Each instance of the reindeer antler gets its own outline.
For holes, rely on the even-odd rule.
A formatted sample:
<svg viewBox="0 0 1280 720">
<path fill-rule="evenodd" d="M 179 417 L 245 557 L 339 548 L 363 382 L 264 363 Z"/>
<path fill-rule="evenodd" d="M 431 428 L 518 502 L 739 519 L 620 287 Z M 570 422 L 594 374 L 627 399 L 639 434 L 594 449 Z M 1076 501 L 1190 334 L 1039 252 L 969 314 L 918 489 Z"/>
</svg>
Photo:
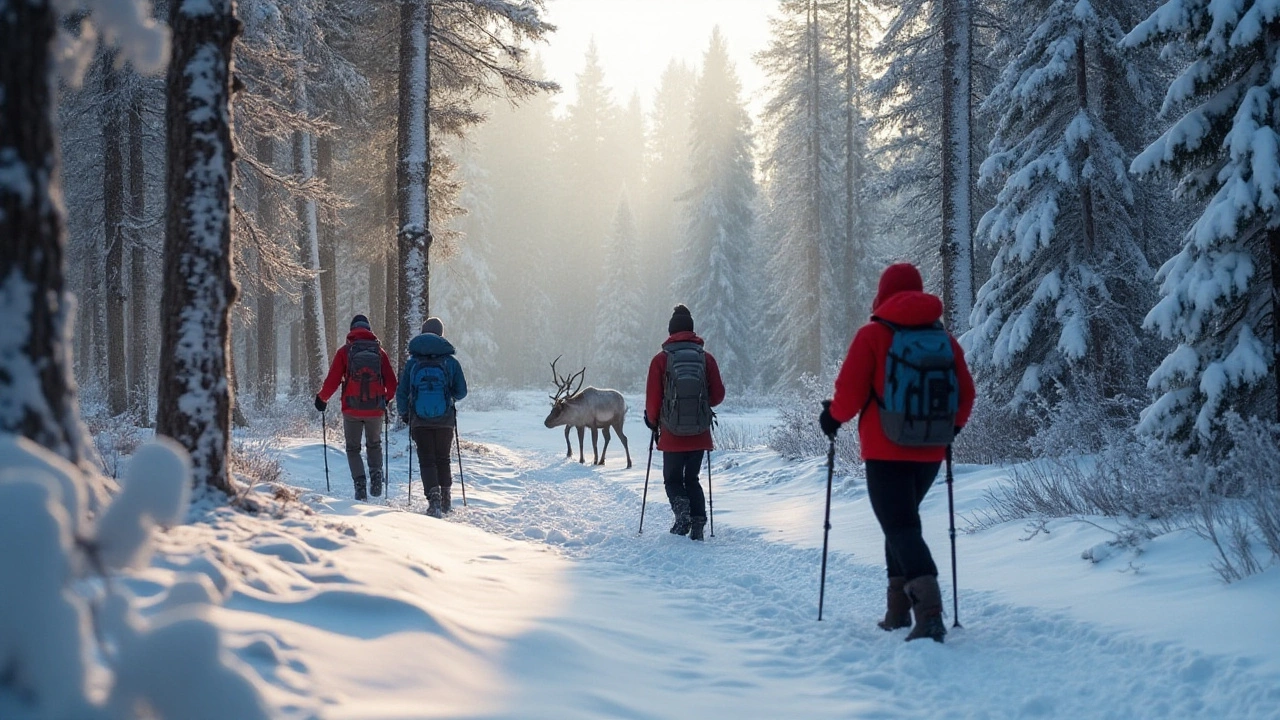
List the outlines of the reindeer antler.
<svg viewBox="0 0 1280 720">
<path fill-rule="evenodd" d="M 553 382 L 556 387 L 556 395 L 550 396 L 553 401 L 558 401 L 567 389 L 572 379 L 566 379 L 560 376 L 556 369 L 556 364 L 562 356 L 561 355 L 551 362 L 551 367 L 553 375 Z"/>
<path fill-rule="evenodd" d="M 571 396 L 577 393 L 581 389 L 585 373 L 586 367 L 584 366 L 582 370 L 575 374 L 569 377 L 567 385 L 571 385 L 575 377 L 578 379 L 578 386 L 568 394 Z"/>
</svg>

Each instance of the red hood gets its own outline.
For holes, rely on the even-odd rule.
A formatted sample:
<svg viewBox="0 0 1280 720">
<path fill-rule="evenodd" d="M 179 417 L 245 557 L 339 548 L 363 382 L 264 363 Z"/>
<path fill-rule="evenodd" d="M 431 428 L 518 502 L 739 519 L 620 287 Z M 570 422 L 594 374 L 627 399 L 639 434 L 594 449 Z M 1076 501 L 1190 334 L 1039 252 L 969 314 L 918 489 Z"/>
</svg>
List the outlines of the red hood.
<svg viewBox="0 0 1280 720">
<path fill-rule="evenodd" d="M 899 292 L 880 304 L 873 316 L 901 326 L 918 326 L 929 325 L 939 320 L 943 313 L 943 303 L 937 296 L 920 291 Z"/>
<path fill-rule="evenodd" d="M 923 280 L 917 268 L 909 263 L 897 263 L 886 268 L 883 272 L 879 282 L 878 291 L 872 305 L 872 312 L 877 315 L 881 304 L 889 300 L 893 295 L 902 292 L 923 290 Z"/>
<path fill-rule="evenodd" d="M 705 342 L 693 331 L 680 331 L 669 336 L 663 345 L 679 342 L 692 342 L 702 346 Z"/>
<path fill-rule="evenodd" d="M 373 340 L 377 341 L 378 337 L 370 330 L 363 328 L 354 328 L 347 334 L 346 341 L 349 343 L 360 340 Z"/>
</svg>

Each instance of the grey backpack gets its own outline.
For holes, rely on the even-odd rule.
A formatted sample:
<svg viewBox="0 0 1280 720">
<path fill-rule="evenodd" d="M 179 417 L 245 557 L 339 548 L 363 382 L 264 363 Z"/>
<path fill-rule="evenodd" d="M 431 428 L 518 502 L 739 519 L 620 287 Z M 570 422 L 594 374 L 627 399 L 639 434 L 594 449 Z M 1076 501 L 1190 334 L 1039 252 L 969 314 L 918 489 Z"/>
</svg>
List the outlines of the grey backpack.
<svg viewBox="0 0 1280 720">
<path fill-rule="evenodd" d="M 696 436 L 711 429 L 712 419 L 706 365 L 705 351 L 699 344 L 692 342 L 676 342 L 664 346 L 667 362 L 663 400 L 660 417 L 663 430 L 677 436 Z"/>
</svg>

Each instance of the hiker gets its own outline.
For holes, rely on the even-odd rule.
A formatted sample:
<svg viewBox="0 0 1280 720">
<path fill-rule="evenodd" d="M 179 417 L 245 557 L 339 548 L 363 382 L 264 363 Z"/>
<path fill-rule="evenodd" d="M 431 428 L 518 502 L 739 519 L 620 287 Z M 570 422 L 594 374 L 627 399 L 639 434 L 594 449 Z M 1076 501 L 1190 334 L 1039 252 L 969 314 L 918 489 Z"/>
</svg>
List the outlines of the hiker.
<svg viewBox="0 0 1280 720">
<path fill-rule="evenodd" d="M 908 263 L 890 265 L 882 274 L 869 321 L 857 331 L 836 380 L 834 397 L 818 417 L 823 432 L 833 440 L 841 424 L 860 414 L 858 427 L 869 499 L 884 536 L 888 583 L 886 616 L 878 625 L 888 631 L 912 626 L 912 613 L 916 623 L 906 639 L 930 638 L 941 643 L 946 632 L 937 569 L 923 536 L 919 507 L 939 471 L 947 446 L 968 420 L 976 392 L 961 349 L 955 338 L 941 328 L 942 300 L 923 291 L 922 277 L 916 267 Z M 894 362 L 888 386 L 886 375 L 896 331 L 905 333 L 922 328 L 937 328 L 930 335 L 939 352 L 945 354 L 948 344 L 954 359 L 954 378 L 946 368 L 941 401 L 950 404 L 941 411 L 950 419 L 949 411 L 954 407 L 954 417 L 940 429 L 942 437 L 910 438 L 911 446 L 892 441 L 881 421 L 887 393 L 908 383 L 909 366 Z M 929 381 L 927 390 L 936 390 L 940 385 Z M 904 334 L 900 339 L 905 343 L 911 336 Z M 898 440 L 909 440 L 900 433 Z"/>
<path fill-rule="evenodd" d="M 451 488 L 452 482 L 450 453 L 456 426 L 456 401 L 466 397 L 468 390 L 461 366 L 455 357 L 455 348 L 443 336 L 443 326 L 440 318 L 430 317 L 422 324 L 420 333 L 409 342 L 410 355 L 401 374 L 402 381 L 396 396 L 397 412 L 408 420 L 412 439 L 416 443 L 424 492 L 428 500 L 427 514 L 438 519 L 451 510 Z"/>
<path fill-rule="evenodd" d="M 325 411 L 328 400 L 342 383 L 341 404 L 346 453 L 355 488 L 355 500 L 367 500 L 367 491 L 377 498 L 383 491 L 382 443 L 381 436 L 388 400 L 397 390 L 397 379 L 389 359 L 365 315 L 357 314 L 352 319 L 345 346 L 336 352 L 320 392 L 316 395 L 314 405 L 318 411 Z M 368 459 L 368 489 L 366 485 L 365 463 L 361 457 L 361 434 L 365 437 Z"/>
<path fill-rule="evenodd" d="M 688 308 L 681 303 L 675 307 L 668 325 L 669 336 L 650 363 L 646 389 L 645 424 L 655 436 L 658 450 L 662 451 L 664 487 L 675 518 L 670 533 L 689 536 L 691 540 L 702 541 L 707 517 L 705 497 L 698 477 L 705 453 L 713 449 L 711 426 L 714 414 L 711 409 L 724 401 L 725 390 L 715 358 L 703 349 L 704 340 L 694 333 L 694 323 Z"/>
</svg>

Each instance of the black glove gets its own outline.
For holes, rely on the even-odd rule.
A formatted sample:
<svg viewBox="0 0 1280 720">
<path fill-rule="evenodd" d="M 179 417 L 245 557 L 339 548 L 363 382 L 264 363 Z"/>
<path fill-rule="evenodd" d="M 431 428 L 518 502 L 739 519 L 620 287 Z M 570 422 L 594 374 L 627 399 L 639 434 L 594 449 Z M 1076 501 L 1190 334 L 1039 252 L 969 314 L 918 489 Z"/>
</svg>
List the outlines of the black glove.
<svg viewBox="0 0 1280 720">
<path fill-rule="evenodd" d="M 953 438 L 958 436 L 963 428 L 963 426 L 954 426 L 953 429 Z"/>
<path fill-rule="evenodd" d="M 829 438 L 834 440 L 838 431 L 843 423 L 836 420 L 830 413 L 831 400 L 823 400 L 823 409 L 819 417 L 819 423 L 824 434 Z"/>
<path fill-rule="evenodd" d="M 314 405 L 317 411 L 324 412 L 327 407 L 327 402 L 321 398 L 318 394 L 315 398 Z"/>
<path fill-rule="evenodd" d="M 658 425 L 650 420 L 647 415 L 647 412 L 643 416 L 643 421 L 646 426 L 650 431 L 657 432 L 658 430 Z"/>
</svg>

